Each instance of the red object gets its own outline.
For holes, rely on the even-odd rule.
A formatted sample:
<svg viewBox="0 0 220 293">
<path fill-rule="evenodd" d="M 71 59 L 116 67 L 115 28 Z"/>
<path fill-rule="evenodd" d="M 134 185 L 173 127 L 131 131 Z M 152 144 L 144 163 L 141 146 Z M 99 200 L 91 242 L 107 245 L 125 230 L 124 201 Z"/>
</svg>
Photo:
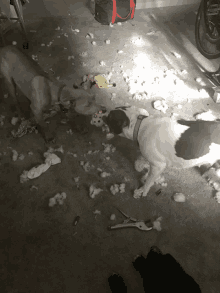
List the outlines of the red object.
<svg viewBox="0 0 220 293">
<path fill-rule="evenodd" d="M 112 20 L 112 24 L 114 24 L 116 17 L 116 16 L 122 19 L 126 19 L 128 18 L 129 14 L 131 14 L 131 19 L 133 19 L 135 10 L 135 4 L 133 0 L 130 0 L 130 12 L 127 16 L 127 17 L 123 18 L 117 13 L 117 11 L 116 0 L 112 0 L 113 2 L 113 9 Z"/>
</svg>

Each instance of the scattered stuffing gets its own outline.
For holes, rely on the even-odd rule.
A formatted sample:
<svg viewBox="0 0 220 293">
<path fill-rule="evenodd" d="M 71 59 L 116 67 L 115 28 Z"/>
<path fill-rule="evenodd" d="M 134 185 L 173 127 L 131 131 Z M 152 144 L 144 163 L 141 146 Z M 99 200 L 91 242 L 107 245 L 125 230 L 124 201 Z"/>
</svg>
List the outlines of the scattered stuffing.
<svg viewBox="0 0 220 293">
<path fill-rule="evenodd" d="M 176 193 L 173 197 L 174 201 L 179 202 L 185 202 L 186 200 L 186 198 L 184 194 L 180 193 Z"/>
<path fill-rule="evenodd" d="M 125 183 L 121 183 L 123 184 L 118 185 L 120 184 L 115 184 L 110 187 L 110 190 L 113 195 L 114 195 L 119 192 L 122 193 L 126 192 L 125 191 Z"/>
<path fill-rule="evenodd" d="M 155 109 L 160 111 L 164 113 L 166 113 L 166 111 L 168 108 L 168 106 L 164 100 L 158 100 L 154 102 L 154 107 Z"/>
<path fill-rule="evenodd" d="M 111 193 L 114 195 L 119 192 L 119 185 L 117 184 L 115 184 L 111 186 L 110 189 Z"/>
<path fill-rule="evenodd" d="M 38 190 L 38 187 L 34 186 L 31 186 L 30 191 L 33 191 L 34 189 Z"/>
<path fill-rule="evenodd" d="M 106 40 L 105 42 L 106 44 L 110 44 L 110 40 Z"/>
<path fill-rule="evenodd" d="M 206 112 L 204 112 L 200 114 L 195 115 L 195 119 L 198 120 L 210 121 L 214 121 L 219 118 L 213 114 L 211 110 L 210 110 Z"/>
<path fill-rule="evenodd" d="M 218 203 L 220 203 L 220 191 L 218 191 L 215 196 L 214 198 L 215 198 Z"/>
<path fill-rule="evenodd" d="M 101 143 L 103 144 L 101 145 L 103 145 L 105 149 L 104 148 L 104 153 L 108 153 L 113 152 L 111 153 L 115 152 L 116 148 L 114 147 L 110 144 Z"/>
<path fill-rule="evenodd" d="M 92 41 L 92 45 L 96 46 L 98 44 L 94 41 Z"/>
<path fill-rule="evenodd" d="M 92 213 L 96 215 L 101 215 L 101 211 L 97 210 L 96 210 Z"/>
<path fill-rule="evenodd" d="M 106 157 L 106 160 L 110 160 L 110 157 Z"/>
<path fill-rule="evenodd" d="M 12 158 L 13 161 L 17 161 L 18 157 L 18 154 L 16 150 L 12 150 L 13 155 Z"/>
<path fill-rule="evenodd" d="M 113 214 L 110 216 L 110 220 L 114 221 L 115 219 L 116 221 L 116 216 L 117 215 Z"/>
<path fill-rule="evenodd" d="M 165 183 L 165 179 L 164 176 L 160 176 L 155 182 L 155 184 L 159 184 L 165 187 L 167 186 L 167 183 Z"/>
<path fill-rule="evenodd" d="M 0 116 L 0 125 L 3 126 L 4 124 L 4 122 L 5 116 L 1 115 Z"/>
<path fill-rule="evenodd" d="M 209 180 L 209 185 L 213 187 L 216 191 L 220 191 L 220 184 L 219 183 L 214 181 L 215 180 Z"/>
<path fill-rule="evenodd" d="M 135 189 L 134 192 L 133 198 L 136 199 L 140 199 L 142 195 L 143 191 L 143 188 L 138 188 L 140 189 Z"/>
<path fill-rule="evenodd" d="M 104 172 L 99 175 L 103 178 L 111 176 L 111 174 L 106 172 Z"/>
<path fill-rule="evenodd" d="M 99 63 L 101 66 L 105 66 L 105 62 L 104 61 L 100 61 Z"/>
<path fill-rule="evenodd" d="M 110 131 L 109 126 L 108 128 L 108 124 L 107 126 L 106 124 L 102 126 L 102 132 L 106 132 L 109 133 Z"/>
<path fill-rule="evenodd" d="M 19 118 L 17 117 L 13 117 L 11 121 L 12 126 L 13 125 L 16 125 L 17 121 L 18 123 Z"/>
<path fill-rule="evenodd" d="M 94 199 L 96 195 L 97 195 L 102 191 L 104 190 L 101 190 L 103 189 L 97 188 L 93 185 L 91 185 L 90 188 L 89 192 L 90 190 L 90 198 Z"/>
<path fill-rule="evenodd" d="M 160 217 L 156 219 L 153 223 L 153 229 L 157 229 L 155 230 L 160 231 L 162 230 L 161 225 L 161 223 L 162 217 Z"/>
<path fill-rule="evenodd" d="M 28 171 L 24 170 L 20 177 L 20 183 L 23 183 L 28 181 L 29 179 L 27 175 L 28 175 Z"/>
<path fill-rule="evenodd" d="M 79 182 L 79 178 L 81 177 L 75 177 L 74 180 L 77 184 Z"/>
<path fill-rule="evenodd" d="M 29 151 L 31 152 L 28 152 L 28 155 L 31 155 L 29 156 L 33 155 L 33 152 Z"/>
<path fill-rule="evenodd" d="M 63 205 L 64 201 L 64 198 L 65 200 L 67 196 L 65 192 L 60 193 L 62 194 L 58 193 L 53 197 L 49 199 L 49 207 L 53 207 L 55 204 L 59 203 L 59 205 Z"/>
<path fill-rule="evenodd" d="M 95 167 L 93 166 L 91 166 L 89 162 L 84 163 L 86 162 L 82 161 L 80 161 L 80 164 L 86 172 L 88 172 L 93 168 Z"/>
<path fill-rule="evenodd" d="M 101 172 L 102 172 L 102 169 L 101 168 L 97 168 L 98 171 Z"/>
<path fill-rule="evenodd" d="M 22 160 L 26 157 L 22 154 L 20 154 L 18 158 L 20 159 L 18 160 Z"/>
</svg>

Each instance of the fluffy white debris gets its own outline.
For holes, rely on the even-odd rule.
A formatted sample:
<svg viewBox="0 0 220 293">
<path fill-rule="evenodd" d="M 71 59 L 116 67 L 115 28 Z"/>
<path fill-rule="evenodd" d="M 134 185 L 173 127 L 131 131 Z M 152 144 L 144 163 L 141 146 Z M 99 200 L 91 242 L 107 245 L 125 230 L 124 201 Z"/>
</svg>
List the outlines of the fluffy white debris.
<svg viewBox="0 0 220 293">
<path fill-rule="evenodd" d="M 92 213 L 96 215 L 101 215 L 101 211 L 97 210 L 96 210 Z"/>
<path fill-rule="evenodd" d="M 184 194 L 180 193 L 176 193 L 173 197 L 174 201 L 179 202 L 185 202 L 186 200 L 186 198 Z"/>
<path fill-rule="evenodd" d="M 110 189 L 111 193 L 114 195 L 119 192 L 119 185 L 117 184 L 115 184 L 111 186 Z"/>
<path fill-rule="evenodd" d="M 27 175 L 28 175 L 28 171 L 24 170 L 20 177 L 20 183 L 23 183 L 28 181 L 29 179 Z"/>
<path fill-rule="evenodd" d="M 143 188 L 138 188 L 140 189 L 135 189 L 134 192 L 133 198 L 136 199 L 140 199 L 143 193 Z"/>
<path fill-rule="evenodd" d="M 161 231 L 162 229 L 161 227 L 161 223 L 162 217 L 160 217 L 156 219 L 153 223 L 153 229 L 158 230 L 156 231 Z"/>
<path fill-rule="evenodd" d="M 61 163 L 61 159 L 56 155 L 52 153 L 44 153 L 44 157 L 46 158 L 45 163 L 46 164 L 54 165 L 60 163 Z"/>
<path fill-rule="evenodd" d="M 75 177 L 74 180 L 77 184 L 79 182 L 79 178 L 81 177 Z"/>
<path fill-rule="evenodd" d="M 111 174 L 106 172 L 103 172 L 99 175 L 103 178 L 105 178 L 111 176 Z"/>
<path fill-rule="evenodd" d="M 56 199 L 54 198 L 50 198 L 49 201 L 49 207 L 54 207 L 52 206 L 56 205 Z"/>
<path fill-rule="evenodd" d="M 125 183 L 121 183 L 119 187 L 120 193 L 124 193 L 125 191 Z"/>
<path fill-rule="evenodd" d="M 110 40 L 106 40 L 105 42 L 106 44 L 110 44 Z"/>
<path fill-rule="evenodd" d="M 158 178 L 157 179 L 155 182 L 155 184 L 160 184 L 161 185 L 165 183 L 165 177 L 163 176 L 161 176 Z"/>
<path fill-rule="evenodd" d="M 13 161 L 17 161 L 18 157 L 18 154 L 16 150 L 12 150 L 13 155 L 12 158 Z"/>
<path fill-rule="evenodd" d="M 218 169 L 216 169 L 216 174 L 219 178 L 220 176 L 220 168 Z"/>
<path fill-rule="evenodd" d="M 58 193 L 53 197 L 56 201 L 56 203 L 60 203 L 58 204 L 63 205 L 64 201 L 65 200 L 67 196 L 65 192 L 60 193 L 62 194 Z"/>
<path fill-rule="evenodd" d="M 26 157 L 22 154 L 20 154 L 18 158 L 20 159 L 18 160 L 22 160 Z"/>
<path fill-rule="evenodd" d="M 98 44 L 94 41 L 92 41 L 92 45 L 94 45 L 94 46 Z"/>
<path fill-rule="evenodd" d="M 33 152 L 29 151 L 31 152 L 28 152 L 28 155 L 33 155 Z"/>
<path fill-rule="evenodd" d="M 112 221 L 116 220 L 116 215 L 114 214 L 113 213 L 110 217 L 111 222 Z"/>
<path fill-rule="evenodd" d="M 219 118 L 217 116 L 213 114 L 211 110 L 210 110 L 206 112 L 205 112 L 195 115 L 196 120 L 212 121 L 214 121 Z"/>
<path fill-rule="evenodd" d="M 113 195 L 116 195 L 114 194 L 121 192 L 119 193 L 124 193 L 125 191 L 125 183 L 121 183 L 123 184 L 118 185 L 120 184 L 115 184 L 110 187 L 110 190 Z"/>
<path fill-rule="evenodd" d="M 158 100 L 154 102 L 154 107 L 155 109 L 160 111 L 164 113 L 166 113 L 167 109 L 169 108 L 165 101 L 163 100 Z"/>
<path fill-rule="evenodd" d="M 104 61 L 100 61 L 99 63 L 101 66 L 105 66 L 105 62 Z"/>
<path fill-rule="evenodd" d="M 98 188 L 97 188 L 93 185 L 91 185 L 90 188 L 89 192 L 90 196 L 90 198 L 94 199 L 96 195 L 97 195 L 102 191 L 104 191 L 102 189 Z"/>
<path fill-rule="evenodd" d="M 80 161 L 80 164 L 86 172 L 90 171 L 91 169 L 92 168 L 94 167 L 92 166 L 91 166 L 89 162 L 84 163 L 86 162 L 83 161 Z"/>
<path fill-rule="evenodd" d="M 11 120 L 11 124 L 14 125 L 16 125 L 17 121 L 18 123 L 19 118 L 17 117 L 13 117 Z"/>
<path fill-rule="evenodd" d="M 4 125 L 4 121 L 5 117 L 4 115 L 0 115 L 0 125 L 3 126 Z"/>
<path fill-rule="evenodd" d="M 114 145 L 102 143 L 102 145 L 103 145 L 105 149 L 104 148 L 104 153 L 108 153 L 113 152 L 111 153 L 115 152 L 116 148 L 114 147 L 112 146 Z"/>
</svg>

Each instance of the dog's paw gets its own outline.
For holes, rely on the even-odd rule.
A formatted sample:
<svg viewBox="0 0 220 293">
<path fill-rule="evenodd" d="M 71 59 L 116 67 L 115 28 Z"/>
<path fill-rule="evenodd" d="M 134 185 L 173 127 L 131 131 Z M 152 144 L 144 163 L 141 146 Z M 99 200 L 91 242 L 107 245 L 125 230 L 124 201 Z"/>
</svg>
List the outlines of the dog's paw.
<svg viewBox="0 0 220 293">
<path fill-rule="evenodd" d="M 149 170 L 150 166 L 148 162 L 142 157 L 140 156 L 135 162 L 135 169 L 137 172 L 141 172 L 145 169 Z"/>
</svg>

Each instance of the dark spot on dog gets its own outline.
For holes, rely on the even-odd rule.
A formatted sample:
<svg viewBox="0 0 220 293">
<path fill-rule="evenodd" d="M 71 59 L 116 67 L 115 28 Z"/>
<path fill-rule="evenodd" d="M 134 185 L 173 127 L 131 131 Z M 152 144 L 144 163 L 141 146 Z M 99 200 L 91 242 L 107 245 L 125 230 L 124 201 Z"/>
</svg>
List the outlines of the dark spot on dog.
<svg viewBox="0 0 220 293">
<path fill-rule="evenodd" d="M 117 135 L 121 134 L 123 132 L 123 128 L 124 128 L 130 125 L 130 121 L 128 117 L 127 116 L 124 111 L 120 110 L 111 110 L 109 114 L 104 120 L 104 121 L 108 126 L 111 132 Z"/>
<path fill-rule="evenodd" d="M 177 122 L 182 125 L 189 126 L 189 127 L 181 136 L 177 141 L 175 145 L 176 156 L 182 158 L 186 160 L 190 160 L 199 158 L 209 153 L 211 143 L 220 144 L 220 135 L 219 137 L 220 129 L 220 122 L 204 121 L 192 121 L 178 120 Z"/>
</svg>

